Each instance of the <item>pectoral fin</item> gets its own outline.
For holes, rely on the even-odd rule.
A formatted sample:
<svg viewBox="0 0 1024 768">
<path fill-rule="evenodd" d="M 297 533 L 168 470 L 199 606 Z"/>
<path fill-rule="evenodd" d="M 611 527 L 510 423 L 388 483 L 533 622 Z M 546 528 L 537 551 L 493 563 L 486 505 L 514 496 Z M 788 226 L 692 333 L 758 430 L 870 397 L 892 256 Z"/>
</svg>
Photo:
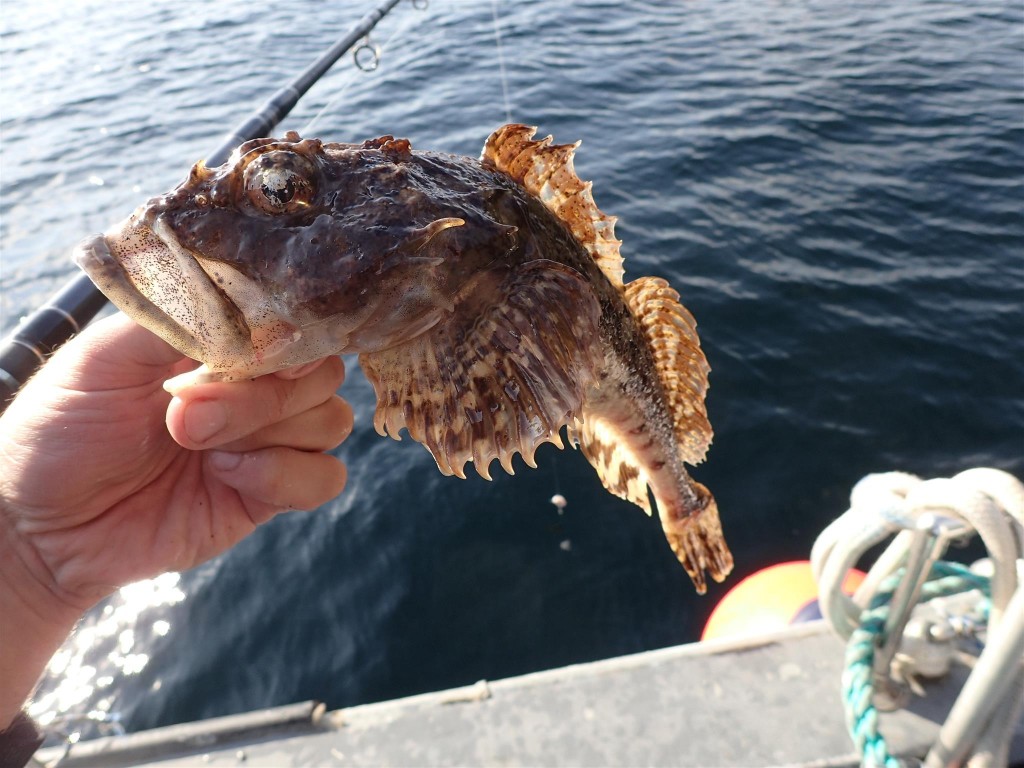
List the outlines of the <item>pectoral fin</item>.
<svg viewBox="0 0 1024 768">
<path fill-rule="evenodd" d="M 464 463 L 472 460 L 478 473 L 489 480 L 489 463 L 496 457 L 506 471 L 512 473 L 512 457 L 518 452 L 531 467 L 537 446 L 547 441 L 561 447 L 560 428 L 579 419 L 585 392 L 595 380 L 602 356 L 598 338 L 599 305 L 590 286 L 576 270 L 550 261 L 538 260 L 503 274 L 491 273 L 459 299 L 452 314 L 429 331 L 397 347 L 360 356 L 360 364 L 376 390 L 377 404 L 374 421 L 377 432 L 397 438 L 403 428 L 430 451 L 443 474 L 464 477 Z"/>
</svg>

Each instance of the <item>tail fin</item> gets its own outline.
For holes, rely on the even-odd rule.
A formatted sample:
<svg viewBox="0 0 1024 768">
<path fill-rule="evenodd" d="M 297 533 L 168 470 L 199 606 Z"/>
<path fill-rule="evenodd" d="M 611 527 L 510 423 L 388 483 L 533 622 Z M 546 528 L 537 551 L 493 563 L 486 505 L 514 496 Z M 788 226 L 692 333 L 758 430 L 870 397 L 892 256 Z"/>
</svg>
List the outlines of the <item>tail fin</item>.
<svg viewBox="0 0 1024 768">
<path fill-rule="evenodd" d="M 667 540 L 700 594 L 706 593 L 705 571 L 720 583 L 732 570 L 733 560 L 723 536 L 716 501 L 703 484 L 694 482 L 678 464 L 673 469 L 657 459 L 645 457 L 643 446 L 648 436 L 639 413 L 616 419 L 589 413 L 584 407 L 583 422 L 570 432 L 579 442 L 581 450 L 592 465 L 607 490 L 652 514 L 648 486 L 653 490 L 662 527 Z"/>
<path fill-rule="evenodd" d="M 724 539 L 716 502 L 706 487 L 699 483 L 691 482 L 700 504 L 698 511 L 686 510 L 679 514 L 673 509 L 659 503 L 659 514 L 666 537 L 673 551 L 694 583 L 697 592 L 703 595 L 706 591 L 705 570 L 718 582 L 723 581 L 733 569 L 733 558 Z"/>
</svg>

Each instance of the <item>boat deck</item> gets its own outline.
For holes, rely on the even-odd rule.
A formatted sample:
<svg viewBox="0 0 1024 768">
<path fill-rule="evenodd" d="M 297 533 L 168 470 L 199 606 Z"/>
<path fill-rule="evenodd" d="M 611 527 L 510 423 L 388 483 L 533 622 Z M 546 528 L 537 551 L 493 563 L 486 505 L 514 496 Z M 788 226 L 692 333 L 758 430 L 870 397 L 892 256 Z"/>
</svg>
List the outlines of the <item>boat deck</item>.
<svg viewBox="0 0 1024 768">
<path fill-rule="evenodd" d="M 678 766 L 855 766 L 860 764 L 846 731 L 839 687 L 844 647 L 820 621 L 768 635 L 679 646 L 396 700 L 326 712 L 313 702 L 79 743 L 61 766 L 253 766 L 526 765 L 563 766 L 667 765 Z M 959 665 L 943 679 L 927 684 L 927 697 L 915 697 L 907 709 L 881 716 L 881 727 L 894 754 L 924 756 L 967 675 L 968 669 Z M 1014 761 L 1024 760 L 1024 722 L 1019 722 L 1013 746 Z M 40 757 L 52 759 L 58 752 L 42 749 Z"/>
</svg>

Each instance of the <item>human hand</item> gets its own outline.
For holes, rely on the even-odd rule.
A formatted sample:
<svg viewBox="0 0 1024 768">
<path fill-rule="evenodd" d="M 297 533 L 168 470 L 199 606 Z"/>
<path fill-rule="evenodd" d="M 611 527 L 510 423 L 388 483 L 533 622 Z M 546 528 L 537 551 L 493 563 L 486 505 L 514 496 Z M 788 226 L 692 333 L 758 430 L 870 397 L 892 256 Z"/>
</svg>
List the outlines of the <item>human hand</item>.
<svg viewBox="0 0 1024 768">
<path fill-rule="evenodd" d="M 42 370 L 0 420 L 0 524 L 14 531 L 14 542 L 56 595 L 81 611 L 123 584 L 166 571 L 188 569 L 224 551 L 282 509 L 314 507 L 340 493 L 345 481 L 345 466 L 324 451 L 337 446 L 350 432 L 353 412 L 335 393 L 345 374 L 340 359 L 242 382 L 200 384 L 172 397 L 161 388 L 166 378 L 196 366 L 156 337 L 120 315 L 92 327 Z"/>
<path fill-rule="evenodd" d="M 0 419 L 0 620 L 6 625 L 20 610 L 49 625 L 70 627 L 85 609 L 121 585 L 164 572 L 190 568 L 224 551 L 283 509 L 316 507 L 342 491 L 346 477 L 344 464 L 325 452 L 340 443 L 352 429 L 352 409 L 334 393 L 345 377 L 339 357 L 245 382 L 200 384 L 170 395 L 161 387 L 164 381 L 197 365 L 120 314 L 95 324 L 62 348 L 23 390 Z"/>
</svg>

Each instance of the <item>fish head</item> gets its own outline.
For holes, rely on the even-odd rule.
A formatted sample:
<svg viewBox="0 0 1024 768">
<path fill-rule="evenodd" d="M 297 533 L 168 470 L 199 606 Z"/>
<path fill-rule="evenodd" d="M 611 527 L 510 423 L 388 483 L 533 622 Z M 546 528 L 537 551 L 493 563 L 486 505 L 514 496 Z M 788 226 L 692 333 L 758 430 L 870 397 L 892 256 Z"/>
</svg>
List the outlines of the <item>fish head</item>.
<svg viewBox="0 0 1024 768">
<path fill-rule="evenodd" d="M 452 235 L 466 224 L 465 214 L 442 195 L 431 195 L 428 182 L 409 184 L 407 162 L 412 156 L 408 141 L 386 137 L 359 144 L 327 144 L 290 133 L 282 139 L 258 139 L 242 144 L 225 164 L 215 169 L 196 163 L 187 180 L 170 193 L 149 200 L 120 225 L 79 245 L 74 258 L 118 308 L 223 379 L 250 377 L 333 354 L 371 352 L 392 346 L 427 330 L 450 311 L 460 278 L 444 265 L 460 244 Z"/>
</svg>

